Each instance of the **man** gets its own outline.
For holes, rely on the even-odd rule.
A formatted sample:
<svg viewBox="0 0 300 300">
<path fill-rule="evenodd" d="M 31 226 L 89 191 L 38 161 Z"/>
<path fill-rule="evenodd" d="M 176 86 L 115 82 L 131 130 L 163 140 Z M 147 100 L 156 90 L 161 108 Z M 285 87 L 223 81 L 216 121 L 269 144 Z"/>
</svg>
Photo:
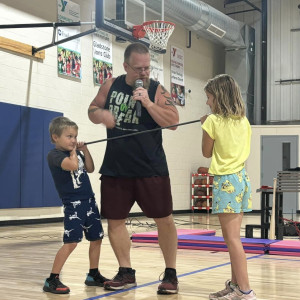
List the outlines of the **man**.
<svg viewBox="0 0 300 300">
<path fill-rule="evenodd" d="M 164 151 L 162 145 L 162 134 L 160 129 L 152 132 L 118 139 L 108 140 L 104 159 L 100 171 L 101 175 L 101 213 L 108 221 L 108 233 L 111 244 L 119 264 L 119 271 L 113 280 L 105 282 L 104 288 L 112 291 L 136 286 L 135 271 L 131 267 L 130 253 L 131 241 L 125 223 L 131 208 L 136 201 L 146 216 L 154 219 L 158 229 L 158 238 L 165 262 L 166 267 L 163 279 L 158 288 L 158 294 L 174 294 L 178 292 L 178 283 L 176 273 L 177 234 L 172 215 L 172 200 L 168 168 Z M 150 69 L 150 56 L 148 48 L 140 43 L 132 43 L 125 49 L 123 66 L 127 74 L 114 78 L 107 79 L 90 105 L 88 111 L 90 120 L 96 124 L 104 124 L 107 128 L 107 138 L 117 137 L 130 133 L 178 124 L 179 120 L 178 112 L 173 103 L 169 93 L 159 82 L 149 79 Z M 142 80 L 143 86 L 136 87 L 136 80 Z M 137 116 L 137 105 L 141 105 L 141 115 Z"/>
</svg>

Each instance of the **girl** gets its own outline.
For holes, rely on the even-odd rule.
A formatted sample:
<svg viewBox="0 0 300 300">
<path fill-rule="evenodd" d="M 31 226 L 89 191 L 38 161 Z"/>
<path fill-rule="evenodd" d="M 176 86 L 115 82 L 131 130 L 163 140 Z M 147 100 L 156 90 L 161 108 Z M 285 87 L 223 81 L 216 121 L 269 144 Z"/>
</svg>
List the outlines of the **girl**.
<svg viewBox="0 0 300 300">
<path fill-rule="evenodd" d="M 207 96 L 207 102 L 213 114 L 203 116 L 201 120 L 203 132 L 202 143 L 202 151 L 205 158 L 212 157 L 209 172 L 214 175 L 213 190 L 213 198 L 212 213 L 217 213 L 221 225 L 223 236 L 229 252 L 231 264 L 231 279 L 226 281 L 225 285 L 225 289 L 209 295 L 209 299 L 217 299 L 221 300 L 232 299 L 236 300 L 240 299 L 251 300 L 255 300 L 256 296 L 250 287 L 248 277 L 246 256 L 240 238 L 240 231 L 243 214 L 252 210 L 251 189 L 249 178 L 245 170 L 245 162 L 249 156 L 250 150 L 251 128 L 248 120 L 245 115 L 245 108 L 239 87 L 235 80 L 229 75 L 223 74 L 209 80 L 204 89 Z"/>
</svg>

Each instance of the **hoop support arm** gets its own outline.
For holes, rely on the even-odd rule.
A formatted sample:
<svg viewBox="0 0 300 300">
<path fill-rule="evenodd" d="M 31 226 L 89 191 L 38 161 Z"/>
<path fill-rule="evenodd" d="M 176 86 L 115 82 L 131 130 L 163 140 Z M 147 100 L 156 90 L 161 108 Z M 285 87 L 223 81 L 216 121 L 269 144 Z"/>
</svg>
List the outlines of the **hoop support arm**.
<svg viewBox="0 0 300 300">
<path fill-rule="evenodd" d="M 66 27 L 88 25 L 93 25 L 96 23 L 94 22 L 54 22 L 52 23 L 42 23 L 16 24 L 10 24 L 0 25 L 0 29 L 4 29 L 21 28 L 27 28 L 46 27 Z"/>
<path fill-rule="evenodd" d="M 34 55 L 35 53 L 40 51 L 51 47 L 57 45 L 61 44 L 74 39 L 87 35 L 91 33 L 93 33 L 97 31 L 97 28 L 93 28 L 93 29 L 80 33 L 64 39 L 60 40 L 44 46 L 38 48 L 32 47 L 32 54 Z"/>
</svg>

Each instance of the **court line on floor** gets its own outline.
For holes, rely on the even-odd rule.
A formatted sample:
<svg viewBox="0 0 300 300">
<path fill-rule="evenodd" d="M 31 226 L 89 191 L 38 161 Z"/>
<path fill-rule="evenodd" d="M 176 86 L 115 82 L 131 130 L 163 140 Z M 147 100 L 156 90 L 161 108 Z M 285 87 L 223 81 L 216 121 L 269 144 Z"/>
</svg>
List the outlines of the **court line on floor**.
<svg viewBox="0 0 300 300">
<path fill-rule="evenodd" d="M 156 281 L 155 281 L 139 285 L 138 285 L 135 287 L 124 289 L 117 291 L 109 292 L 105 294 L 89 298 L 83 299 L 86 300 L 95 300 L 107 297 L 121 293 L 127 292 L 131 290 L 135 290 L 138 289 L 152 285 L 157 284 L 161 282 L 160 280 Z M 178 274 L 178 278 L 179 278 L 206 271 L 222 267 L 228 265 L 230 265 L 230 262 L 226 262 L 228 263 L 225 263 L 197 270 L 179 275 Z M 260 254 L 250 257 L 248 257 L 247 260 L 256 259 L 254 258 L 259 258 L 266 254 Z"/>
<path fill-rule="evenodd" d="M 263 255 L 265 256 L 260 258 L 262 259 L 277 260 L 281 260 L 295 262 L 300 262 L 300 258 L 298 259 L 291 259 L 291 257 L 296 257 L 294 256 L 289 256 L 286 258 L 277 258 L 276 255 Z"/>
</svg>

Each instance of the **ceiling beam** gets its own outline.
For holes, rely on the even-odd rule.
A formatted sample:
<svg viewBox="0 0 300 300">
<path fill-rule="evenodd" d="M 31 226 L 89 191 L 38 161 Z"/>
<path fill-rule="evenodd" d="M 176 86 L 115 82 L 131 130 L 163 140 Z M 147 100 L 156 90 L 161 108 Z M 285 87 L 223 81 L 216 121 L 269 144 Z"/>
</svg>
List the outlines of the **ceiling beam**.
<svg viewBox="0 0 300 300">
<path fill-rule="evenodd" d="M 226 7 L 226 5 L 235 3 L 240 2 L 244 2 L 256 10 L 260 12 L 261 12 L 261 9 L 256 6 L 248 0 L 224 0 L 224 7 Z"/>
</svg>

